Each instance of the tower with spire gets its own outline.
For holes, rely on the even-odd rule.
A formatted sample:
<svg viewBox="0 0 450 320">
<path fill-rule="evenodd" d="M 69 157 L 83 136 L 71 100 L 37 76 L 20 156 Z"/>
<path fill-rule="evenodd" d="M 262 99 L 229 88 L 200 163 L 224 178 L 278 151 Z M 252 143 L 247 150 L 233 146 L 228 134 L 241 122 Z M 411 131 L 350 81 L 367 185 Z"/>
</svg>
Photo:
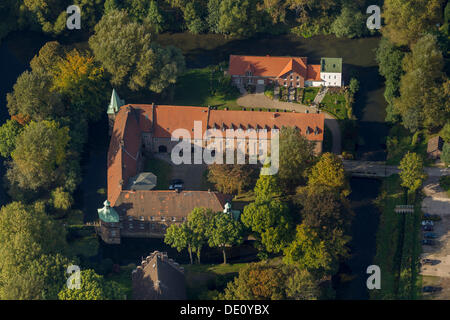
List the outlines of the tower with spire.
<svg viewBox="0 0 450 320">
<path fill-rule="evenodd" d="M 115 117 L 121 106 L 125 104 L 124 100 L 120 99 L 120 98 L 115 89 L 113 88 L 111 99 L 109 105 L 107 109 L 107 113 L 109 121 L 109 136 L 110 134 L 111 136 L 114 125 Z"/>
</svg>

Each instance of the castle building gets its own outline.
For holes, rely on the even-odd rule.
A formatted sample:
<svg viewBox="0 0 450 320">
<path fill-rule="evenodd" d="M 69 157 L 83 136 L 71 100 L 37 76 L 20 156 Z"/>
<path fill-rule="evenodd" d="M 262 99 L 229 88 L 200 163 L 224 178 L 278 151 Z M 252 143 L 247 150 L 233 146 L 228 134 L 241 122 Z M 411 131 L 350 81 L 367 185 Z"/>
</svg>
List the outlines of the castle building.
<svg viewBox="0 0 450 320">
<path fill-rule="evenodd" d="M 239 111 L 217 110 L 207 107 L 129 104 L 116 108 L 120 99 L 114 90 L 108 113 L 112 123 L 111 137 L 107 161 L 107 200 L 98 212 L 99 218 L 98 233 L 106 243 L 119 244 L 122 237 L 164 237 L 165 231 L 170 225 L 183 223 L 194 208 L 201 207 L 211 209 L 216 212 L 223 211 L 231 200 L 230 196 L 210 191 L 192 191 L 154 190 L 158 173 L 142 173 L 144 153 L 170 153 L 178 142 L 171 139 L 176 130 L 182 129 L 191 135 L 191 145 L 206 148 L 205 131 L 232 132 L 243 135 L 247 142 L 247 151 L 250 144 L 259 144 L 261 141 L 253 141 L 251 135 L 245 136 L 247 132 L 258 132 L 269 140 L 272 132 L 277 132 L 283 127 L 294 127 L 309 140 L 316 144 L 315 152 L 320 153 L 322 149 L 324 126 L 324 114 L 305 114 L 289 112 Z M 195 136 L 197 127 L 201 128 L 200 137 Z M 227 140 L 220 143 L 226 144 Z"/>
</svg>

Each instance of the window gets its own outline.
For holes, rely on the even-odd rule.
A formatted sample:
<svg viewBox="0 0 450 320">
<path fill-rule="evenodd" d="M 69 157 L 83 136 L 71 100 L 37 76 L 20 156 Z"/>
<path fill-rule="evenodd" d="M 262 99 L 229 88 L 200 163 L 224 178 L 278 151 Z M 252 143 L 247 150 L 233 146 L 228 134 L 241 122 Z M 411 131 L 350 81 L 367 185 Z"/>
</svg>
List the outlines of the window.
<svg viewBox="0 0 450 320">
<path fill-rule="evenodd" d="M 176 217 L 172 217 L 172 220 L 173 222 L 176 221 Z"/>
<path fill-rule="evenodd" d="M 335 74 L 334 79 L 336 79 L 336 75 Z"/>
<path fill-rule="evenodd" d="M 144 221 L 145 220 L 144 216 L 140 216 L 140 221 Z"/>
<path fill-rule="evenodd" d="M 111 230 L 111 235 L 110 233 L 111 237 L 115 237 L 116 235 L 116 231 L 115 230 Z"/>
<path fill-rule="evenodd" d="M 297 76 L 296 79 L 299 80 L 299 76 Z"/>
<path fill-rule="evenodd" d="M 143 230 L 145 229 L 145 227 L 144 223 L 140 223 L 140 229 Z"/>
<path fill-rule="evenodd" d="M 129 229 L 132 230 L 133 228 L 133 224 L 131 223 L 129 223 Z"/>
<path fill-rule="evenodd" d="M 300 83 L 298 81 L 297 83 L 297 87 L 300 87 Z"/>
<path fill-rule="evenodd" d="M 128 216 L 128 221 L 133 221 L 133 217 L 132 216 Z"/>
<path fill-rule="evenodd" d="M 161 221 L 165 221 L 165 217 L 163 216 L 161 216 Z"/>
<path fill-rule="evenodd" d="M 291 74 L 290 79 L 291 80 L 293 80 L 293 76 Z"/>
<path fill-rule="evenodd" d="M 287 86 L 287 84 L 285 80 L 284 82 L 284 86 Z"/>
<path fill-rule="evenodd" d="M 154 221 L 154 216 L 151 216 L 150 219 L 152 221 Z"/>
</svg>

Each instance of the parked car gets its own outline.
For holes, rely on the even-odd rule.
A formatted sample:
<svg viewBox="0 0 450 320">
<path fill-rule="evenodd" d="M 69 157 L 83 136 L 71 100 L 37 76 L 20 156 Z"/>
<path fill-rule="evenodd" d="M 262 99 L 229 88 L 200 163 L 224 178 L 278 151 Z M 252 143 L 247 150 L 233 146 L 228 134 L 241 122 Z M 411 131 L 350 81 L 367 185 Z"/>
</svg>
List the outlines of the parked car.
<svg viewBox="0 0 450 320">
<path fill-rule="evenodd" d="M 422 228 L 423 231 L 432 231 L 434 230 L 433 226 L 429 225 L 423 225 Z"/>
<path fill-rule="evenodd" d="M 422 220 L 428 220 L 437 221 L 441 220 L 441 216 L 436 214 L 432 214 L 424 213 L 422 217 Z"/>
<path fill-rule="evenodd" d="M 183 184 L 184 184 L 183 180 L 179 179 L 175 179 L 173 180 L 172 180 L 170 185 L 169 186 L 169 190 L 178 190 L 176 189 L 180 190 L 183 189 Z"/>
<path fill-rule="evenodd" d="M 428 232 L 424 233 L 424 238 L 430 239 L 434 239 L 438 238 L 437 234 L 432 232 Z"/>
<path fill-rule="evenodd" d="M 431 259 L 423 259 L 422 258 L 421 263 L 425 265 L 427 264 L 431 265 L 433 264 L 433 260 Z"/>
<path fill-rule="evenodd" d="M 442 288 L 440 287 L 428 286 L 426 286 L 422 288 L 423 292 L 437 292 L 442 290 Z"/>
<path fill-rule="evenodd" d="M 433 226 L 434 224 L 434 222 L 430 220 L 423 220 L 422 223 L 423 226 L 428 225 Z"/>
<path fill-rule="evenodd" d="M 422 241 L 422 245 L 426 245 L 433 246 L 435 245 L 435 241 L 433 240 L 427 239 L 423 239 Z"/>
</svg>

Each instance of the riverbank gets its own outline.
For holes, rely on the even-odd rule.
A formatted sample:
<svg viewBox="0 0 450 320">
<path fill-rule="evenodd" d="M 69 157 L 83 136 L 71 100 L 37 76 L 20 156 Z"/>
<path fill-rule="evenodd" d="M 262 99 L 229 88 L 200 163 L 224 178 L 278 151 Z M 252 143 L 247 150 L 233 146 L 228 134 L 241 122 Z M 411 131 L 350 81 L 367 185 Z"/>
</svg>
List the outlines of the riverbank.
<svg viewBox="0 0 450 320">
<path fill-rule="evenodd" d="M 407 204 L 407 194 L 404 189 L 400 184 L 400 179 L 398 175 L 393 175 L 383 180 L 381 193 L 377 200 L 377 204 L 381 211 L 380 223 L 377 235 L 376 255 L 374 260 L 374 264 L 379 266 L 381 271 L 381 289 L 372 291 L 370 297 L 373 299 L 421 299 L 421 290 L 420 278 L 418 277 L 419 267 L 419 258 L 421 251 L 419 238 L 420 234 L 421 206 L 421 196 L 417 195 L 414 204 L 414 213 L 394 213 L 395 206 Z"/>
</svg>

